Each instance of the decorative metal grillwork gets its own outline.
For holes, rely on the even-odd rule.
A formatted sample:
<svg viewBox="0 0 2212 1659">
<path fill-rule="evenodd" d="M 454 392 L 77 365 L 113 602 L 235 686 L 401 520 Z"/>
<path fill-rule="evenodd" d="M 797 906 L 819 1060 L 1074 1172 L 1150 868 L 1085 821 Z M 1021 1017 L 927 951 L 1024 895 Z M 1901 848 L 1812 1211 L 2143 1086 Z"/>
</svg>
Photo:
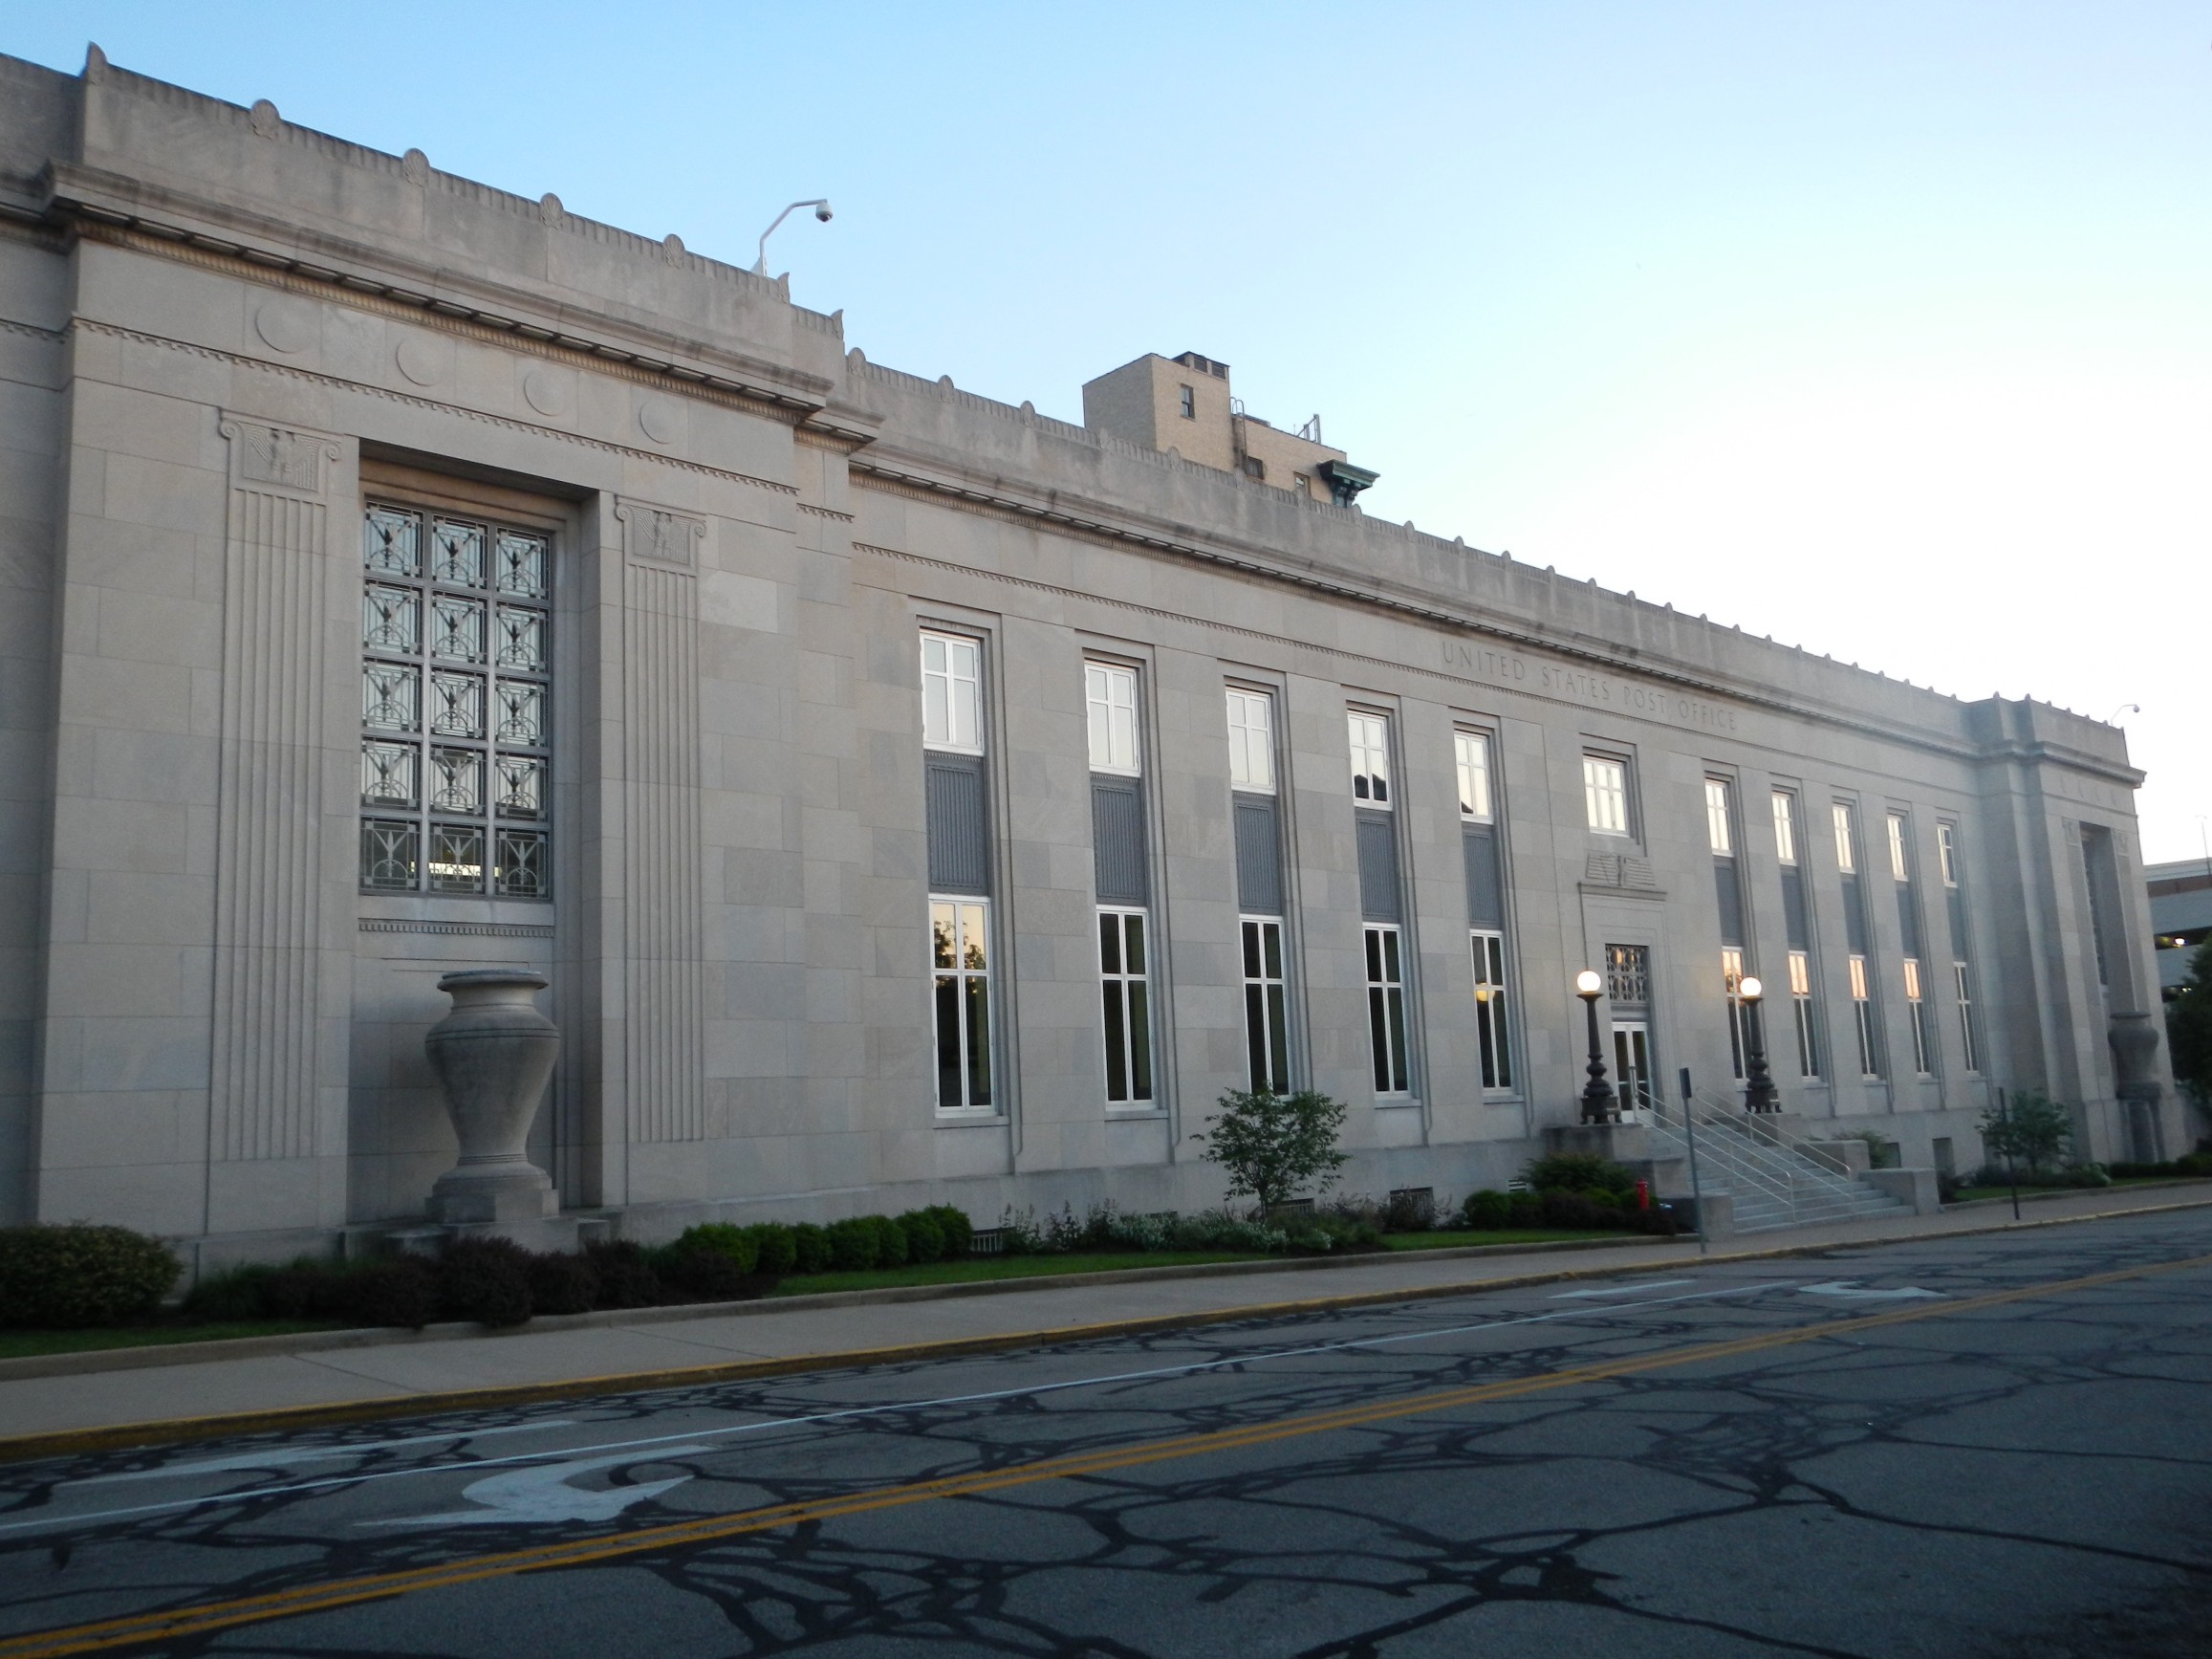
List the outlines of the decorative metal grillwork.
<svg viewBox="0 0 2212 1659">
<path fill-rule="evenodd" d="M 1637 1008 L 1647 1007 L 1650 1002 L 1648 948 L 1636 945 L 1608 944 L 1606 948 L 1608 996 L 1616 1009 L 1623 1006 Z"/>
<path fill-rule="evenodd" d="M 372 503 L 363 520 L 361 885 L 369 890 L 550 897 L 550 541 L 542 534 L 458 516 L 426 513 L 394 503 Z"/>
</svg>

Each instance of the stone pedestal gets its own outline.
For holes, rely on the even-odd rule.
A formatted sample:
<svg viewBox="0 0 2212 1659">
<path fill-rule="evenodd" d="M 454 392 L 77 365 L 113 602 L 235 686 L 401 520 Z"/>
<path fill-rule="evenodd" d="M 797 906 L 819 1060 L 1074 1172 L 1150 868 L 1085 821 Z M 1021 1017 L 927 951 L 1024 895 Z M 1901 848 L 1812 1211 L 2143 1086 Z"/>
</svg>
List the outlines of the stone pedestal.
<svg viewBox="0 0 2212 1659">
<path fill-rule="evenodd" d="M 427 1210 L 433 1221 L 450 1225 L 489 1224 L 498 1227 L 541 1221 L 557 1213 L 558 1202 L 548 1174 L 529 1161 L 524 1146 L 559 1051 L 559 1030 L 536 1009 L 532 995 L 550 981 L 529 970 L 490 969 L 449 972 L 439 981 L 455 1002 L 452 1011 L 426 1036 L 428 1061 L 440 1079 L 460 1146 L 460 1160 L 433 1187 Z"/>
</svg>

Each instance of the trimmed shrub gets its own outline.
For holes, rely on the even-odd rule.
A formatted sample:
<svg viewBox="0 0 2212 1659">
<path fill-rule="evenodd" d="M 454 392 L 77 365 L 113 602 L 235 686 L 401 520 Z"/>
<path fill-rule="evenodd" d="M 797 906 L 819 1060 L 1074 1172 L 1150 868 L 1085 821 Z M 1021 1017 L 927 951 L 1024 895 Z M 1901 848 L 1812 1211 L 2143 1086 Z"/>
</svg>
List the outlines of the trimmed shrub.
<svg viewBox="0 0 2212 1659">
<path fill-rule="evenodd" d="M 604 1240 L 587 1244 L 582 1255 L 598 1282 L 597 1306 L 616 1309 L 655 1305 L 661 1298 L 658 1277 L 640 1246 L 630 1240 Z"/>
<path fill-rule="evenodd" d="M 2175 1160 L 2176 1169 L 2179 1174 L 2192 1177 L 2212 1177 L 2212 1152 L 2195 1151 Z"/>
<path fill-rule="evenodd" d="M 885 1268 L 900 1266 L 906 1262 L 909 1253 L 907 1236 L 900 1222 L 893 1218 L 879 1215 L 863 1218 L 865 1224 L 874 1231 L 877 1240 L 877 1266 Z"/>
<path fill-rule="evenodd" d="M 394 1326 L 420 1329 L 433 1320 L 439 1311 L 440 1291 L 437 1277 L 429 1264 L 419 1257 L 408 1255 L 367 1263 L 339 1276 L 340 1316 L 361 1326 Z"/>
<path fill-rule="evenodd" d="M 1587 1229 L 1618 1229 L 1627 1224 L 1627 1215 L 1610 1193 L 1576 1191 L 1554 1189 L 1538 1194 L 1542 1225 L 1554 1228 Z"/>
<path fill-rule="evenodd" d="M 76 1327 L 120 1322 L 152 1315 L 180 1274 L 181 1265 L 163 1243 L 123 1227 L 75 1224 L 27 1226 L 0 1229 L 0 1327 Z"/>
<path fill-rule="evenodd" d="M 599 1288 L 597 1276 L 589 1261 L 579 1255 L 546 1253 L 531 1255 L 527 1270 L 533 1315 L 577 1314 L 591 1311 L 596 1306 Z"/>
<path fill-rule="evenodd" d="M 528 1253 L 510 1241 L 494 1237 L 464 1236 L 447 1241 L 437 1266 L 440 1310 L 448 1319 L 503 1326 L 527 1322 L 531 1311 Z"/>
<path fill-rule="evenodd" d="M 679 1253 L 702 1250 L 709 1250 L 723 1255 L 732 1262 L 739 1277 L 753 1273 L 758 1257 L 758 1242 L 750 1229 L 725 1223 L 708 1223 L 687 1228 L 679 1237 L 674 1247 Z"/>
<path fill-rule="evenodd" d="M 905 1236 L 908 1258 L 915 1263 L 934 1262 L 943 1256 L 945 1241 L 943 1230 L 933 1213 L 925 1210 L 915 1210 L 900 1215 L 897 1220 Z"/>
<path fill-rule="evenodd" d="M 208 1322 L 229 1322 L 266 1319 L 264 1290 L 274 1270 L 265 1265 L 248 1265 L 205 1277 L 186 1293 L 183 1305 L 188 1318 Z"/>
<path fill-rule="evenodd" d="M 781 1276 L 792 1272 L 796 1264 L 796 1249 L 792 1229 L 783 1224 L 770 1222 L 757 1224 L 748 1230 L 753 1238 L 756 1270 L 762 1274 Z"/>
<path fill-rule="evenodd" d="M 1461 1206 L 1459 1218 L 1462 1226 L 1469 1230 L 1487 1231 L 1504 1230 L 1513 1225 L 1511 1206 L 1507 1194 L 1490 1190 L 1481 1190 L 1468 1194 Z"/>
<path fill-rule="evenodd" d="M 793 1250 L 793 1271 L 802 1274 L 815 1274 L 828 1271 L 832 1264 L 834 1254 L 827 1230 L 814 1224 L 799 1223 L 791 1228 Z"/>
<path fill-rule="evenodd" d="M 1391 1192 L 1383 1211 L 1380 1224 L 1383 1231 L 1393 1233 L 1415 1233 L 1432 1230 L 1437 1225 L 1437 1210 L 1433 1190 L 1409 1190 Z"/>
<path fill-rule="evenodd" d="M 694 1299 L 716 1301 L 736 1299 L 744 1294 L 747 1276 L 736 1259 L 714 1242 L 693 1238 L 689 1230 L 683 1237 L 652 1255 L 661 1280 Z"/>
<path fill-rule="evenodd" d="M 880 1245 L 872 1218 L 849 1218 L 834 1223 L 826 1230 L 829 1239 L 831 1267 L 836 1271 L 864 1271 L 877 1266 Z"/>
<path fill-rule="evenodd" d="M 1545 1225 L 1543 1201 L 1535 1192 L 1512 1192 L 1507 1195 L 1507 1226 L 1512 1229 L 1525 1230 L 1539 1228 Z"/>
<path fill-rule="evenodd" d="M 946 1259 L 963 1259 L 970 1254 L 974 1230 L 970 1220 L 963 1209 L 950 1205 L 930 1206 L 924 1212 L 936 1220 L 943 1238 L 943 1257 Z M 2208 1167 L 2207 1172 L 2212 1174 L 2212 1154 L 2206 1160 Z"/>
<path fill-rule="evenodd" d="M 1634 1190 L 1636 1177 L 1628 1168 L 1593 1155 L 1567 1153 L 1536 1158 L 1527 1166 L 1522 1178 L 1536 1191 L 1562 1190 L 1580 1192 L 1625 1192 Z"/>
</svg>

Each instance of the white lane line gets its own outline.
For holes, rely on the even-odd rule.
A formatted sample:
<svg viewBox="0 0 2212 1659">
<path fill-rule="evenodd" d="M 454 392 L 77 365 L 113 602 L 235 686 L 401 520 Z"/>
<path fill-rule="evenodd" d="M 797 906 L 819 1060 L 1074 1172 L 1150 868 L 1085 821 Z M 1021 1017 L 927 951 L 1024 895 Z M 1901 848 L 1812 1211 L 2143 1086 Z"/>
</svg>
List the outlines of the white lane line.
<svg viewBox="0 0 2212 1659">
<path fill-rule="evenodd" d="M 1941 1299 L 1943 1293 L 1912 1286 L 1887 1289 L 1861 1288 L 1855 1281 L 1824 1281 L 1798 1286 L 1800 1293 L 1850 1300 L 1893 1300 Z"/>
<path fill-rule="evenodd" d="M 1791 1288 L 1790 1281 L 1765 1281 L 1636 1302 L 1574 1309 L 1258 1353 L 1003 1389 L 835 1409 L 738 1425 L 457 1463 L 346 1474 L 277 1486 L 251 1488 L 185 1499 L 0 1524 L 0 1536 L 350 1486 L 401 1477 L 437 1474 L 609 1452 L 633 1451 L 845 1420 L 1043 1395 L 1080 1388 L 1171 1378 L 1273 1361 L 1300 1358 L 1587 1317 L 1601 1311 L 1610 1314 Z"/>
<path fill-rule="evenodd" d="M 507 1471 L 469 1484 L 461 1496 L 483 1507 L 477 1509 L 356 1522 L 360 1527 L 596 1522 L 613 1519 L 636 1504 L 689 1481 L 689 1473 L 656 1481 L 589 1491 L 567 1484 L 574 1475 L 639 1461 L 627 1452 Z M 663 1449 L 654 1462 L 711 1450 L 702 1445 L 682 1445 Z"/>
<path fill-rule="evenodd" d="M 537 1431 L 573 1426 L 573 1418 L 366 1443 L 293 1447 L 272 1447 L 233 1456 L 95 1476 L 65 1484 L 76 1487 L 185 1476 L 245 1469 L 270 1469 L 429 1445 L 440 1445 L 495 1435 Z"/>
<path fill-rule="evenodd" d="M 1667 1288 L 1694 1282 L 1686 1277 L 1658 1281 L 1645 1281 L 1604 1288 L 1580 1290 L 1555 1294 L 1551 1299 L 1601 1299 L 1633 1294 L 1641 1291 Z"/>
</svg>

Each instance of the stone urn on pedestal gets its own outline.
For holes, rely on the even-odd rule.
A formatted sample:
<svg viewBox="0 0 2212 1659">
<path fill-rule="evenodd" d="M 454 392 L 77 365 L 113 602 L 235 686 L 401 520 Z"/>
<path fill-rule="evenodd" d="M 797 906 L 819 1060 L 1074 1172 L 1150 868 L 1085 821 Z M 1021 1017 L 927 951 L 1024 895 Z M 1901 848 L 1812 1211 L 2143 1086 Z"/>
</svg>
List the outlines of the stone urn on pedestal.
<svg viewBox="0 0 2212 1659">
<path fill-rule="evenodd" d="M 534 1005 L 533 994 L 550 983 L 544 975 L 523 969 L 478 969 L 446 973 L 438 985 L 453 998 L 453 1008 L 425 1037 L 426 1056 L 440 1080 L 460 1146 L 459 1162 L 435 1183 L 429 1204 L 430 1216 L 441 1223 L 505 1223 L 543 1219 L 557 1212 L 558 1202 L 548 1174 L 527 1159 L 526 1141 L 556 1059 L 560 1041 L 558 1029 Z"/>
</svg>

